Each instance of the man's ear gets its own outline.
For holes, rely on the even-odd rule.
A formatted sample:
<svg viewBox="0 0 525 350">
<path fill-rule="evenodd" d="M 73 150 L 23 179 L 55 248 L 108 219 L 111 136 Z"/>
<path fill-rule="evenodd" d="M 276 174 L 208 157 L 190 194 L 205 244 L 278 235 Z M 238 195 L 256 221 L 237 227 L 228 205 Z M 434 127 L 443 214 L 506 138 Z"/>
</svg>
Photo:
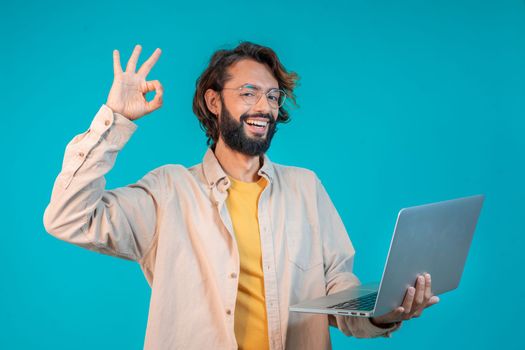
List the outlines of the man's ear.
<svg viewBox="0 0 525 350">
<path fill-rule="evenodd" d="M 207 107 L 211 112 L 217 116 L 220 114 L 221 110 L 221 103 L 219 93 L 212 89 L 207 89 L 204 95 Z"/>
</svg>

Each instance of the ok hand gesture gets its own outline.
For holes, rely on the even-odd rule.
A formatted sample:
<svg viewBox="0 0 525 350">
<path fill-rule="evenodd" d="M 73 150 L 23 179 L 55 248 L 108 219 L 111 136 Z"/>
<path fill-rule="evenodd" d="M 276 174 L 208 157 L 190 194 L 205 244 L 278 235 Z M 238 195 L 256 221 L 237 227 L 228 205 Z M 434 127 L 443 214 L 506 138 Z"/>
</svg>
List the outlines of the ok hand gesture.
<svg viewBox="0 0 525 350">
<path fill-rule="evenodd" d="M 154 52 L 143 64 L 137 72 L 135 72 L 138 59 L 142 48 L 140 45 L 136 45 L 124 71 L 121 69 L 119 50 L 113 50 L 114 72 L 114 79 L 106 104 L 109 108 L 131 120 L 135 120 L 161 107 L 162 103 L 163 88 L 161 84 L 158 80 L 146 81 L 146 78 L 150 71 L 157 61 L 162 51 L 158 47 Z M 155 91 L 155 95 L 152 101 L 147 101 L 145 97 L 146 93 L 151 91 Z"/>
</svg>

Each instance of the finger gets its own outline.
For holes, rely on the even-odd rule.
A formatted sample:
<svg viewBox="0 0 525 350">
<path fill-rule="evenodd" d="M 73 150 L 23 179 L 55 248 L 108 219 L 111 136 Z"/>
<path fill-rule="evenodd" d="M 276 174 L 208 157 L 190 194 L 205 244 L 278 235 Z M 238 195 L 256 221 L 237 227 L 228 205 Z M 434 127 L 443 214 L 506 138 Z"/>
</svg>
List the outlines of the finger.
<svg viewBox="0 0 525 350">
<path fill-rule="evenodd" d="M 402 321 L 405 319 L 405 311 L 404 307 L 400 306 L 391 312 L 391 316 L 388 321 L 387 323 L 390 323 Z"/>
<path fill-rule="evenodd" d="M 163 92 L 164 92 L 163 88 L 161 84 L 158 80 L 156 80 L 152 81 L 146 82 L 147 87 L 146 88 L 146 92 L 155 91 L 155 96 L 153 100 L 148 102 L 147 103 L 147 109 L 148 113 L 149 113 L 161 107 L 163 102 Z"/>
<path fill-rule="evenodd" d="M 120 55 L 118 50 L 114 50 L 113 53 L 113 59 L 114 71 L 114 75 L 117 75 L 122 73 L 122 69 L 120 61 Z"/>
<path fill-rule="evenodd" d="M 405 311 L 404 307 L 400 306 L 395 309 L 391 311 L 388 315 L 388 322 L 393 322 L 403 317 Z"/>
<path fill-rule="evenodd" d="M 393 316 L 391 322 L 397 322 L 405 319 L 405 308 L 402 306 L 398 306 L 393 312 Z"/>
<path fill-rule="evenodd" d="M 142 85 L 141 90 L 143 94 L 154 91 L 163 93 L 163 87 L 160 82 L 159 80 L 154 80 L 152 81 L 147 81 Z"/>
<path fill-rule="evenodd" d="M 160 48 L 157 48 L 154 52 L 143 64 L 140 68 L 137 73 L 142 76 L 145 77 L 148 75 L 152 68 L 155 64 L 160 56 L 161 52 Z"/>
<path fill-rule="evenodd" d="M 415 303 L 417 307 L 421 306 L 423 304 L 424 300 L 425 284 L 425 280 L 424 276 L 420 275 L 417 279 L 416 288 Z"/>
<path fill-rule="evenodd" d="M 401 306 L 404 310 L 405 315 L 406 314 L 410 313 L 414 299 L 415 293 L 415 288 L 413 287 L 409 287 L 407 290 L 404 300 Z"/>
<path fill-rule="evenodd" d="M 427 307 L 434 305 L 438 303 L 439 303 L 440 300 L 438 296 L 432 296 L 429 300 L 426 306 Z"/>
<path fill-rule="evenodd" d="M 137 62 L 142 48 L 141 45 L 136 45 L 128 62 L 126 68 L 126 72 L 135 72 Z"/>
<path fill-rule="evenodd" d="M 424 298 L 426 301 L 430 300 L 432 296 L 431 283 L 431 275 L 427 273 L 426 275 L 425 273 L 425 289 Z"/>
</svg>

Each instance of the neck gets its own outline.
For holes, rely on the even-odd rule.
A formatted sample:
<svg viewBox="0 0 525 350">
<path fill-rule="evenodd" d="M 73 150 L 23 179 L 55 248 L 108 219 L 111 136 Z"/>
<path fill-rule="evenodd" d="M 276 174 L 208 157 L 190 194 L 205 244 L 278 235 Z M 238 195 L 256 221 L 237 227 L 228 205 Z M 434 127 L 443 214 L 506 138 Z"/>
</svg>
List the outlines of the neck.
<svg viewBox="0 0 525 350">
<path fill-rule="evenodd" d="M 246 182 L 256 182 L 260 177 L 257 173 L 261 166 L 260 156 L 249 156 L 233 150 L 225 144 L 221 137 L 219 138 L 214 151 L 215 155 L 226 174 L 234 178 L 234 179 Z"/>
</svg>

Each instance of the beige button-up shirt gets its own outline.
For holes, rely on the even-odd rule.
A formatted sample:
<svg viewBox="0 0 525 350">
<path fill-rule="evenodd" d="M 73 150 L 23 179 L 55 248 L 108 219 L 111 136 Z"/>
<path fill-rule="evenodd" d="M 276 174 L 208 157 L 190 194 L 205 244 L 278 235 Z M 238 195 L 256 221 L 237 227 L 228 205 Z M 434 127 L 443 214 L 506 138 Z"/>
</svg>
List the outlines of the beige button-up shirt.
<svg viewBox="0 0 525 350">
<path fill-rule="evenodd" d="M 136 124 L 103 104 L 87 131 L 73 138 L 66 148 L 62 169 L 55 182 L 50 202 L 44 214 L 44 224 L 47 231 L 57 238 L 94 251 L 138 262 L 152 290 L 144 348 L 150 350 L 177 349 L 237 349 L 233 320 L 239 273 L 239 254 L 230 218 L 225 201 L 230 182 L 210 148 L 201 163 L 190 168 L 170 164 L 151 171 L 135 184 L 106 191 L 104 175 L 112 169 L 117 155 L 137 128 Z M 288 306 L 302 301 L 336 292 L 359 283 L 352 271 L 354 250 L 340 217 L 319 180 L 311 170 L 274 164 L 265 155 L 263 165 L 257 174 L 267 179 L 268 185 L 261 194 L 258 210 L 270 348 L 274 350 L 285 349 L 330 349 L 329 325 L 336 326 L 346 334 L 361 337 L 389 336 L 397 327 L 386 329 L 375 327 L 368 319 L 289 312 Z"/>
</svg>

